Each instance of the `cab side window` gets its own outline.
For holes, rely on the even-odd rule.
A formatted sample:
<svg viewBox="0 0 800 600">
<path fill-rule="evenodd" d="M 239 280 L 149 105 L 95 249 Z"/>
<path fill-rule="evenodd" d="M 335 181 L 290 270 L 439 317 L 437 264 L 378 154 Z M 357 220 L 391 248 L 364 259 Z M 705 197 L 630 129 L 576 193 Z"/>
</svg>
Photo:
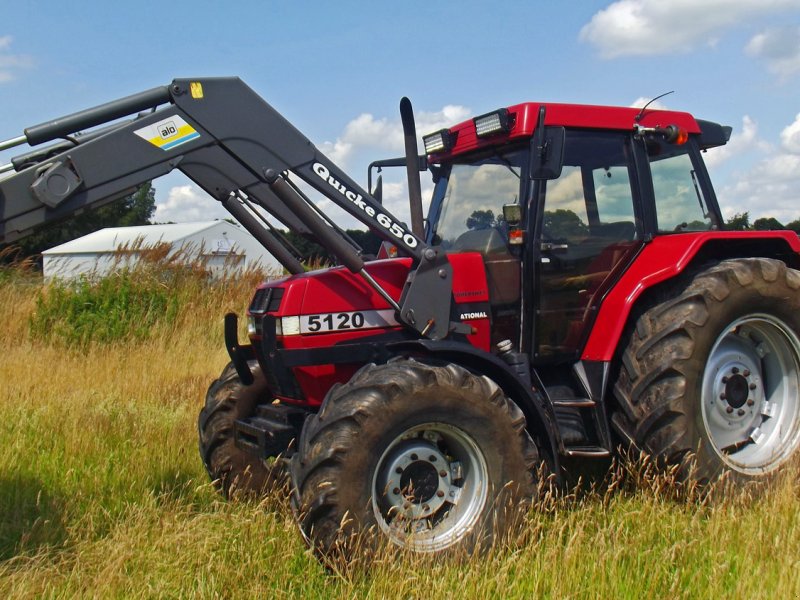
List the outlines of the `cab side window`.
<svg viewBox="0 0 800 600">
<path fill-rule="evenodd" d="M 671 145 L 659 140 L 646 140 L 656 207 L 657 226 L 659 233 L 690 231 L 703 231 L 712 229 L 712 221 L 689 153 L 689 145 L 679 146 Z"/>
</svg>

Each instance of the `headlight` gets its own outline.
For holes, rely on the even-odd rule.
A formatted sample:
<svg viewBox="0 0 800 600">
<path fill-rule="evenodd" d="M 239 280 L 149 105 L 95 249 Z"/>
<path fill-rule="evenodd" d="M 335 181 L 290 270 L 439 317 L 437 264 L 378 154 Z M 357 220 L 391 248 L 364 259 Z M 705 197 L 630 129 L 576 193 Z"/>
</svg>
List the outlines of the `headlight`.
<svg viewBox="0 0 800 600">
<path fill-rule="evenodd" d="M 276 331 L 277 335 L 298 335 L 301 333 L 300 322 L 300 316 L 286 316 L 276 321 Z"/>
</svg>

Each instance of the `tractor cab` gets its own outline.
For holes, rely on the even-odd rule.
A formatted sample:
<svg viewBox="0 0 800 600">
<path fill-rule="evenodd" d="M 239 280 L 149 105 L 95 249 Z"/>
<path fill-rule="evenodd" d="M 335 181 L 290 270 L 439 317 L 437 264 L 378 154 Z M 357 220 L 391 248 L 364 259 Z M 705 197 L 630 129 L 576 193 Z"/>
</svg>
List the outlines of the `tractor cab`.
<svg viewBox="0 0 800 600">
<path fill-rule="evenodd" d="M 645 244 L 656 236 L 721 229 L 722 219 L 700 152 L 726 142 L 730 132 L 713 123 L 698 121 L 686 113 L 591 106 L 524 104 L 487 114 L 423 138 L 435 184 L 426 232 L 427 242 L 450 253 L 477 252 L 482 254 L 489 291 L 493 346 L 507 338 L 536 364 L 577 361 L 603 298 Z"/>
</svg>

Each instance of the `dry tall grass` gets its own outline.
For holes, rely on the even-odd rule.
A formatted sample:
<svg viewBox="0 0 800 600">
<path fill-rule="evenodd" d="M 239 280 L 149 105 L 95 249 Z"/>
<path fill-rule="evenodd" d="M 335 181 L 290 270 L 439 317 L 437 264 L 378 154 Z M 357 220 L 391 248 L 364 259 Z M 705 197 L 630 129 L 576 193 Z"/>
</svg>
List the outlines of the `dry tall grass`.
<svg viewBox="0 0 800 600">
<path fill-rule="evenodd" d="M 28 274 L 21 272 L 0 279 L 0 562 L 0 597 L 88 597 L 533 598 L 795 598 L 800 596 L 800 487 L 795 473 L 782 478 L 765 494 L 746 493 L 700 502 L 694 497 L 674 497 L 665 481 L 649 475 L 646 463 L 632 470 L 642 485 L 633 488 L 622 467 L 597 489 L 545 500 L 530 513 L 521 536 L 481 556 L 466 557 L 461 565 L 405 555 L 388 550 L 333 571 L 323 568 L 302 544 L 284 497 L 273 496 L 261 502 L 222 502 L 208 483 L 197 454 L 195 421 L 206 387 L 227 361 L 222 341 L 222 315 L 229 310 L 244 311 L 254 281 L 231 281 L 208 285 L 192 279 L 180 290 L 181 310 L 175 322 L 159 324 L 147 339 L 72 347 L 31 336 L 28 325 L 41 285 Z"/>
</svg>

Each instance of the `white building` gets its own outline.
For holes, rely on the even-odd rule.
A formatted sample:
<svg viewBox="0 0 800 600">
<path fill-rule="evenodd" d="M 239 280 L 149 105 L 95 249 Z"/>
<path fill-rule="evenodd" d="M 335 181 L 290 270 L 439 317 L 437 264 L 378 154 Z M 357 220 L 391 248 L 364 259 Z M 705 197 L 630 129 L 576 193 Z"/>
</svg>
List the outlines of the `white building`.
<svg viewBox="0 0 800 600">
<path fill-rule="evenodd" d="M 156 249 L 171 257 L 176 251 L 189 260 L 199 260 L 213 275 L 220 274 L 223 270 L 257 268 L 279 276 L 283 271 L 277 260 L 269 253 L 246 231 L 238 226 L 225 221 L 205 222 L 106 228 L 68 242 L 42 252 L 44 278 L 48 280 L 53 278 L 70 279 L 82 275 L 103 276 L 116 269 L 132 265 L 139 261 L 143 250 Z"/>
</svg>

